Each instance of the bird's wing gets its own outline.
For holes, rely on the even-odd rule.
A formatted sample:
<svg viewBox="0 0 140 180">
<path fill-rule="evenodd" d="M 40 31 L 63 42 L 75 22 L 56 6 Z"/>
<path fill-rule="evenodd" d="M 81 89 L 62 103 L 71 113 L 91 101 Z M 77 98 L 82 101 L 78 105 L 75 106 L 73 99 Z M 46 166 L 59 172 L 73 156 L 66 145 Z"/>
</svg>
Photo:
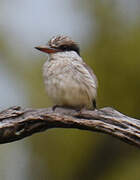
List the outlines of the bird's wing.
<svg viewBox="0 0 140 180">
<path fill-rule="evenodd" d="M 74 61 L 73 64 L 74 62 L 73 67 L 73 71 L 75 68 L 75 77 L 80 84 L 82 87 L 83 85 L 83 89 L 85 89 L 87 94 L 91 101 L 95 99 L 96 96 L 97 82 L 96 76 L 94 74 L 91 68 L 89 67 L 83 62 Z"/>
<path fill-rule="evenodd" d="M 83 65 L 88 71 L 93 78 L 95 82 L 96 86 L 97 89 L 98 86 L 98 81 L 96 76 L 91 68 L 84 62 L 82 62 Z"/>
</svg>

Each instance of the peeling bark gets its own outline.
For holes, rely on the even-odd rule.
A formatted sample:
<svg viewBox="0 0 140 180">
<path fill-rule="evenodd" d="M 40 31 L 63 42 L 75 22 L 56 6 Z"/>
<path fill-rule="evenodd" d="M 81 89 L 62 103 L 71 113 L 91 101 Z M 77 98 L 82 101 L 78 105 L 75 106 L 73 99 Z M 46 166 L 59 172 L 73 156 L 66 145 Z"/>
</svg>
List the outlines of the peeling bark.
<svg viewBox="0 0 140 180">
<path fill-rule="evenodd" d="M 81 111 L 83 112 L 77 112 L 76 110 L 63 108 L 57 108 L 54 112 L 52 108 L 36 109 L 22 109 L 21 107 L 15 106 L 0 112 L 0 143 L 8 143 L 14 141 L 19 140 L 38 132 L 44 131 L 51 128 L 74 128 L 99 132 L 105 133 L 113 136 L 119 139 L 135 146 L 140 147 L 140 120 L 135 119 L 122 114 L 114 109 L 109 107 L 104 108 L 92 111 L 86 110 Z"/>
</svg>

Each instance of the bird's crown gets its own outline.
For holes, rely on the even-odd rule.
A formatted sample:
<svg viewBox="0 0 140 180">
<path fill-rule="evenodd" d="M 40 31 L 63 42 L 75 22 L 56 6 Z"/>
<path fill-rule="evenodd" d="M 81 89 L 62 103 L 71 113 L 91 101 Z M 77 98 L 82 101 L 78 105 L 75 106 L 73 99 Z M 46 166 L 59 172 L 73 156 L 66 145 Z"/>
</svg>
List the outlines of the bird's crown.
<svg viewBox="0 0 140 180">
<path fill-rule="evenodd" d="M 60 49 L 64 51 L 71 51 L 71 50 L 75 51 L 79 54 L 80 49 L 79 48 L 77 44 L 77 43 L 74 42 L 70 37 L 66 36 L 54 36 L 56 37 L 52 37 L 49 41 L 48 44 L 50 47 Z"/>
</svg>

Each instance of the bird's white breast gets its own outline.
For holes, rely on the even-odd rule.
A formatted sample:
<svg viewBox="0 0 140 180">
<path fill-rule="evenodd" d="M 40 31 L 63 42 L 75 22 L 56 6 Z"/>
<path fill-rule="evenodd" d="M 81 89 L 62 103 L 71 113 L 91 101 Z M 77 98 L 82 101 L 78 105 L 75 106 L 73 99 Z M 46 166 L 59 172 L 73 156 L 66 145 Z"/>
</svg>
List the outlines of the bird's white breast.
<svg viewBox="0 0 140 180">
<path fill-rule="evenodd" d="M 86 68 L 82 65 L 83 60 L 81 58 L 76 52 L 72 51 L 68 52 L 62 52 L 56 53 L 51 55 L 47 61 L 45 63 L 43 67 L 43 73 L 45 85 L 47 92 L 49 97 L 51 97 L 55 104 L 60 105 L 72 106 L 77 107 L 84 107 L 82 106 L 90 107 L 92 106 L 92 102 L 94 99 L 96 95 L 96 83 L 94 79 L 90 74 Z"/>
</svg>

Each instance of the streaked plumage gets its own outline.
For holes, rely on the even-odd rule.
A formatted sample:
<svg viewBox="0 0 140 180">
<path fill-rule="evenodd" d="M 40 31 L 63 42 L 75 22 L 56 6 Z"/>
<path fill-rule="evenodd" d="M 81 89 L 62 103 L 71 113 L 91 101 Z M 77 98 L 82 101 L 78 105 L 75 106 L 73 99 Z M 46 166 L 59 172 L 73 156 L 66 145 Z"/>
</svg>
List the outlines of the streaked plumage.
<svg viewBox="0 0 140 180">
<path fill-rule="evenodd" d="M 79 48 L 75 42 L 68 37 L 66 36 L 56 36 L 58 37 L 53 37 L 48 43 L 49 47 L 52 48 L 52 53 L 49 51 L 49 57 L 47 61 L 45 63 L 43 67 L 43 73 L 46 90 L 48 94 L 48 95 L 53 101 L 56 105 L 72 107 L 77 108 L 82 108 L 84 107 L 88 109 L 93 109 L 93 103 L 95 100 L 97 92 L 97 80 L 91 68 L 87 66 L 85 62 L 82 59 L 79 54 Z M 37 49 L 41 50 L 39 46 Z M 56 48 L 56 52 L 54 52 L 55 50 Z"/>
</svg>

